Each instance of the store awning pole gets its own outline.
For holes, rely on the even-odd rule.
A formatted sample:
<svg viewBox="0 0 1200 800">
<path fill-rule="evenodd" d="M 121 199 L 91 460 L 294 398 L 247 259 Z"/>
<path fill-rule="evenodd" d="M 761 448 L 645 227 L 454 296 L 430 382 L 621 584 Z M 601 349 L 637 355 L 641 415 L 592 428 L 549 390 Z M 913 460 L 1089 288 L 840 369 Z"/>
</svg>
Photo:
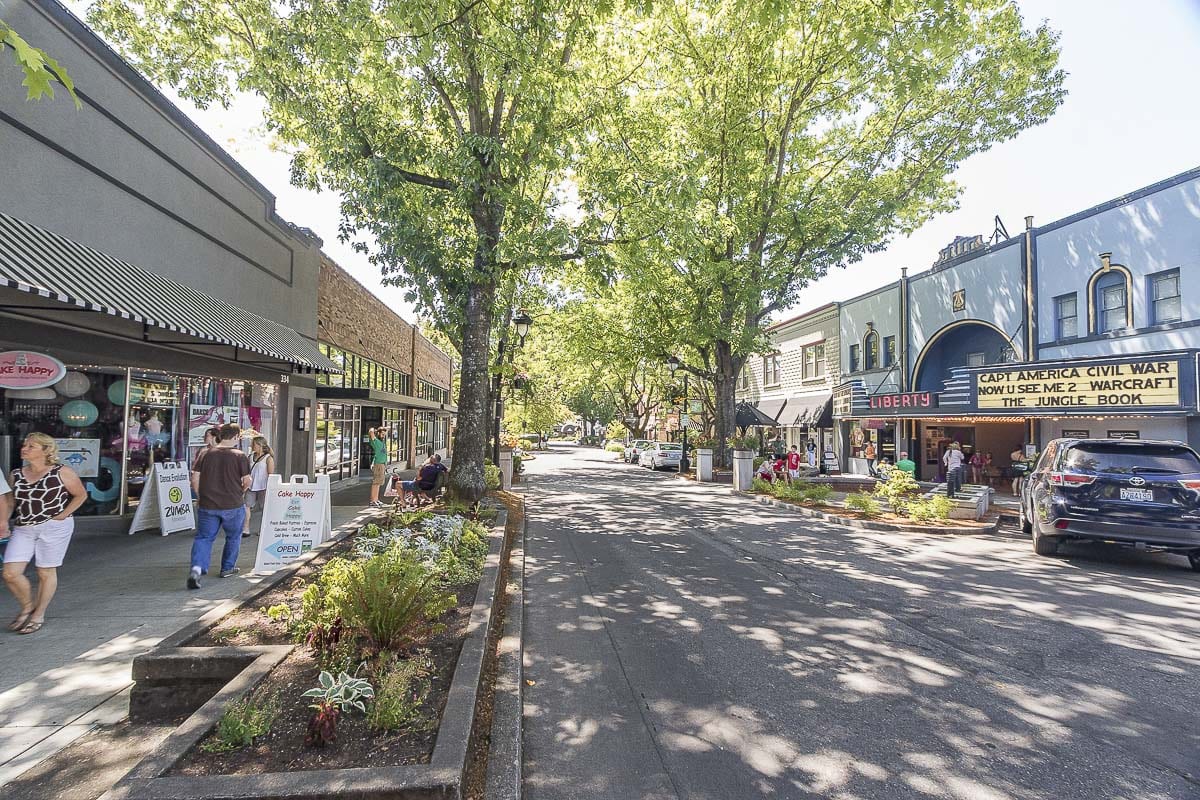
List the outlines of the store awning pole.
<svg viewBox="0 0 1200 800">
<path fill-rule="evenodd" d="M 131 368 L 127 366 L 125 370 L 124 393 L 124 408 L 122 414 L 123 419 L 121 429 L 123 433 L 122 440 L 122 453 L 118 515 L 124 515 L 127 510 L 129 448 L 128 428 L 129 424 L 131 392 Z"/>
</svg>

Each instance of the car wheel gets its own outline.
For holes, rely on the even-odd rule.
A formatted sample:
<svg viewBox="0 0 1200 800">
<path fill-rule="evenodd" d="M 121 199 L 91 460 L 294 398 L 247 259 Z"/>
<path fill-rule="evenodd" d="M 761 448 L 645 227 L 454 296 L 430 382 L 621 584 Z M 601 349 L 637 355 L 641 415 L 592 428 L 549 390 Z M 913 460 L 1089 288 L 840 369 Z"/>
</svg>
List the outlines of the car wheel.
<svg viewBox="0 0 1200 800">
<path fill-rule="evenodd" d="M 1193 571 L 1200 572 L 1200 550 L 1195 550 L 1188 553 L 1188 557 L 1190 565 Z"/>
<path fill-rule="evenodd" d="M 1042 556 L 1046 556 L 1053 555 L 1058 552 L 1060 541 L 1058 537 L 1046 536 L 1041 534 L 1037 526 L 1032 526 L 1032 534 L 1033 548 L 1035 553 Z"/>
<path fill-rule="evenodd" d="M 1018 507 L 1018 511 L 1021 530 L 1026 535 L 1030 535 L 1032 532 L 1032 524 L 1025 511 L 1024 503 L 1020 502 Z"/>
</svg>

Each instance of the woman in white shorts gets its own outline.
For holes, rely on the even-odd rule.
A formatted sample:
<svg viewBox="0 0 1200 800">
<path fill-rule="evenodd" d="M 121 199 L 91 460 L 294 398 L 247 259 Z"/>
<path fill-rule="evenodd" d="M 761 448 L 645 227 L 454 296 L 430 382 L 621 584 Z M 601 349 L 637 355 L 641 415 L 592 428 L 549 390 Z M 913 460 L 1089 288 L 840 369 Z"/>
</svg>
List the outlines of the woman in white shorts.
<svg viewBox="0 0 1200 800">
<path fill-rule="evenodd" d="M 21 449 L 24 466 L 13 471 L 11 478 L 16 514 L 3 565 L 3 578 L 22 609 L 8 628 L 24 635 L 34 633 L 43 627 L 47 608 L 57 588 L 57 569 L 62 563 L 73 532 L 73 514 L 87 499 L 86 491 L 74 470 L 58 463 L 57 445 L 52 437 L 41 433 L 27 435 Z M 24 573 L 30 560 L 35 562 L 38 575 L 38 589 L 36 598 Z"/>
</svg>

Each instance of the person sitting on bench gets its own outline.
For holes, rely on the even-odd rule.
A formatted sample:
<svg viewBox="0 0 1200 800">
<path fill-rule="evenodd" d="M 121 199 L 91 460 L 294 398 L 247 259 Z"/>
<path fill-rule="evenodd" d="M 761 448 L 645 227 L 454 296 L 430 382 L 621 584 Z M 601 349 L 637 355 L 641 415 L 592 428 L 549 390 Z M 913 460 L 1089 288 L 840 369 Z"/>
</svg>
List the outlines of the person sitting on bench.
<svg viewBox="0 0 1200 800">
<path fill-rule="evenodd" d="M 433 454 L 427 462 L 420 469 L 417 476 L 414 480 L 401 482 L 400 501 L 401 505 L 407 504 L 407 494 L 411 492 L 418 503 L 421 495 L 428 495 L 436 489 L 440 475 L 448 471 L 446 467 L 441 462 L 441 457 L 437 454 Z"/>
</svg>

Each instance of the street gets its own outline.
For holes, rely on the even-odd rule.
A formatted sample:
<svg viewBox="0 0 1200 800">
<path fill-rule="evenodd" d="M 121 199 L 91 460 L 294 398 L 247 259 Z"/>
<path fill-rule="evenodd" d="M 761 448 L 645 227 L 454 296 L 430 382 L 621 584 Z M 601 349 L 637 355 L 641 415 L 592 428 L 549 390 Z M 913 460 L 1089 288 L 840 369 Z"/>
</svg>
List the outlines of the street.
<svg viewBox="0 0 1200 800">
<path fill-rule="evenodd" d="M 1012 529 L 987 537 L 864 532 L 806 519 L 732 495 L 727 487 L 702 486 L 618 462 L 610 452 L 560 446 L 526 463 L 528 502 L 524 737 L 525 793 L 530 800 L 566 798 L 955 798 L 981 800 L 1200 797 L 1200 687 L 1200 580 L 1183 558 L 1072 545 L 1058 558 L 1037 558 L 1028 541 Z"/>
</svg>

